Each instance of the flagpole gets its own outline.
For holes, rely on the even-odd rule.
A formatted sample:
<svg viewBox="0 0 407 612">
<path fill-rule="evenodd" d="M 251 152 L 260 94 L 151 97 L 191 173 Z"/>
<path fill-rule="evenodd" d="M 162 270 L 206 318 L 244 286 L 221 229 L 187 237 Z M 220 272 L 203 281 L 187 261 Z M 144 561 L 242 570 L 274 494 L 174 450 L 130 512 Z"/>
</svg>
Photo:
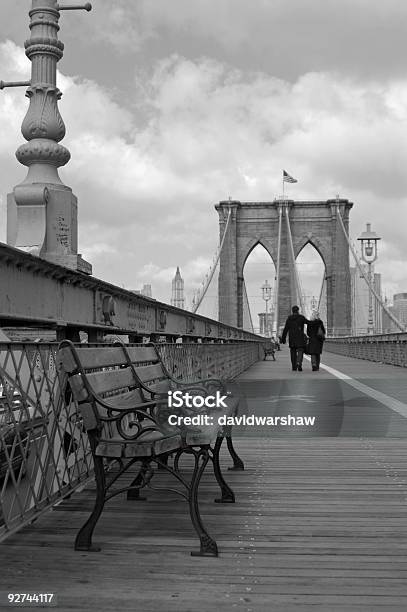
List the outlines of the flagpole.
<svg viewBox="0 0 407 612">
<path fill-rule="evenodd" d="M 284 194 L 285 196 L 284 189 L 284 169 L 282 172 L 282 189 L 283 201 L 284 199 Z"/>
</svg>

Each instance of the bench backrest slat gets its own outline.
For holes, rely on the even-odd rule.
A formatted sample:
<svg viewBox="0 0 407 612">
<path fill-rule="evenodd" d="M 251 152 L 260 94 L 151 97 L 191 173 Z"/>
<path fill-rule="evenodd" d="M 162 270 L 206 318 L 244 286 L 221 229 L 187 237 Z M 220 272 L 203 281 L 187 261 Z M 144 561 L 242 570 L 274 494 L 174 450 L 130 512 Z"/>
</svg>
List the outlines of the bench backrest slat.
<svg viewBox="0 0 407 612">
<path fill-rule="evenodd" d="M 83 370 L 96 369 L 106 367 L 118 366 L 126 362 L 123 351 L 120 347 L 106 347 L 102 350 L 99 348 L 81 348 L 77 350 Z M 66 347 L 63 351 L 67 351 Z"/>
<path fill-rule="evenodd" d="M 81 348 L 77 351 L 84 370 L 118 366 L 126 363 L 126 359 L 122 347 L 113 347 L 93 348 Z M 136 367 L 138 363 L 157 362 L 158 358 L 154 348 L 148 347 L 131 347 L 127 349 L 129 357 Z M 69 367 L 69 356 L 63 364 Z M 65 347 L 61 352 L 70 354 Z M 71 371 L 75 368 L 72 361 L 72 367 Z"/>
<path fill-rule="evenodd" d="M 151 396 L 142 386 L 154 393 L 164 394 L 171 389 L 171 381 L 168 377 L 154 346 L 125 347 L 121 346 L 87 347 L 82 346 L 77 348 L 65 342 L 61 348 L 59 353 L 62 365 L 70 377 L 71 388 L 75 398 L 83 414 L 86 429 L 93 429 L 98 426 L 102 435 L 106 438 L 118 435 L 118 431 L 115 423 L 101 425 L 100 418 L 108 415 L 105 407 L 97 400 L 97 395 L 111 406 L 127 407 L 131 410 L 146 401 L 150 400 Z M 139 417 L 129 415 L 121 425 L 127 429 L 127 421 L 137 421 Z M 86 410 L 82 410 L 83 402 L 86 402 Z"/>
<path fill-rule="evenodd" d="M 168 379 L 164 379 L 160 381 L 146 385 L 151 392 L 154 393 L 161 393 L 159 394 L 165 393 L 170 390 L 172 389 L 171 383 Z"/>
<path fill-rule="evenodd" d="M 160 380 L 167 377 L 163 370 L 161 364 L 156 364 L 152 365 L 142 366 L 136 368 L 136 372 L 138 377 L 143 383 L 147 383 L 150 381 Z"/>
<path fill-rule="evenodd" d="M 130 367 L 112 370 L 106 370 L 98 372 L 92 372 L 87 374 L 87 378 L 93 390 L 97 394 L 102 394 L 110 391 L 114 391 L 120 389 L 124 389 L 130 386 L 135 386 L 135 382 L 133 373 Z"/>
<path fill-rule="evenodd" d="M 144 347 L 126 347 L 126 349 L 131 361 L 135 364 L 145 362 L 158 362 L 158 357 L 155 348 L 151 346 Z"/>
</svg>

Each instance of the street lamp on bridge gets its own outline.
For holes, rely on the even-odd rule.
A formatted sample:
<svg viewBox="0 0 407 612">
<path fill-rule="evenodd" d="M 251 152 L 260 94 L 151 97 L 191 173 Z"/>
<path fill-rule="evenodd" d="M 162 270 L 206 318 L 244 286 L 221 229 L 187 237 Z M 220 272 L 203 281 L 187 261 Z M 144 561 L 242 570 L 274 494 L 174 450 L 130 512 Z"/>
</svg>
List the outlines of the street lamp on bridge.
<svg viewBox="0 0 407 612">
<path fill-rule="evenodd" d="M 368 314 L 368 332 L 370 335 L 374 331 L 373 308 L 373 297 L 371 288 L 373 283 L 372 270 L 372 264 L 376 261 L 378 256 L 377 243 L 381 239 L 376 233 L 371 230 L 371 224 L 367 222 L 366 231 L 363 232 L 358 239 L 361 243 L 361 253 L 363 261 L 368 264 L 368 297 L 369 301 Z"/>
<path fill-rule="evenodd" d="M 57 0 L 32 0 L 29 15 L 31 36 L 25 43 L 25 54 L 31 62 L 31 79 L 26 81 L 0 82 L 0 88 L 26 86 L 26 94 L 30 102 L 21 130 L 26 142 L 17 149 L 16 156 L 19 162 L 28 168 L 28 176 L 7 195 L 7 229 L 8 243 L 12 246 L 29 252 L 53 263 L 88 274 L 92 274 L 92 267 L 78 252 L 78 242 L 77 199 L 70 188 L 62 182 L 57 169 L 67 164 L 71 153 L 59 142 L 65 137 L 65 126 L 57 106 L 62 94 L 57 86 L 57 65 L 64 53 L 64 44 L 58 39 L 60 12 L 64 11 L 83 10 L 90 11 L 92 7 L 89 2 L 79 5 L 60 5 Z"/>
<path fill-rule="evenodd" d="M 262 297 L 265 302 L 266 306 L 265 313 L 265 335 L 268 336 L 270 335 L 270 327 L 268 319 L 268 301 L 271 299 L 272 295 L 272 288 L 270 284 L 269 285 L 268 280 L 265 280 L 265 283 L 261 286 L 262 292 Z"/>
</svg>

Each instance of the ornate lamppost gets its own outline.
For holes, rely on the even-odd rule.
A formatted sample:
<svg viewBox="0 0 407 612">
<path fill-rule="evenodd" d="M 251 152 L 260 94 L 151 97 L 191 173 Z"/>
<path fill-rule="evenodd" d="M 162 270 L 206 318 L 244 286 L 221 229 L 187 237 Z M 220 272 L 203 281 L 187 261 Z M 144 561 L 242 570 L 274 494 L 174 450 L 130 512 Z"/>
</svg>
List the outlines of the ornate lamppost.
<svg viewBox="0 0 407 612">
<path fill-rule="evenodd" d="M 262 292 L 262 297 L 265 302 L 266 306 L 265 313 L 265 335 L 268 336 L 270 335 L 269 330 L 270 332 L 270 328 L 268 318 L 268 303 L 272 296 L 272 288 L 270 284 L 265 279 L 265 283 L 261 286 Z"/>
<path fill-rule="evenodd" d="M 25 43 L 26 54 L 32 64 L 30 80 L 25 82 L 0 82 L 0 89 L 7 87 L 28 86 L 26 94 L 30 101 L 27 113 L 23 121 L 21 131 L 27 142 L 17 149 L 16 156 L 19 162 L 28 167 L 28 175 L 7 197 L 7 243 L 58 264 L 90 274 L 93 267 L 78 254 L 77 231 L 77 199 L 70 188 L 61 181 L 57 170 L 71 159 L 68 149 L 59 144 L 65 134 L 65 126 L 58 108 L 58 101 L 62 95 L 56 84 L 57 63 L 63 56 L 64 45 L 58 38 L 60 11 L 82 9 L 90 11 L 92 7 L 90 3 L 79 5 L 61 5 L 55 0 L 32 0 L 32 6 L 29 12 L 31 36 Z"/>
<path fill-rule="evenodd" d="M 361 243 L 361 255 L 363 260 L 368 266 L 368 280 L 369 284 L 368 291 L 368 333 L 372 334 L 374 331 L 373 304 L 373 298 L 371 288 L 373 283 L 372 268 L 372 264 L 376 261 L 378 256 L 377 245 L 378 241 L 381 239 L 375 232 L 371 231 L 371 224 L 367 222 L 366 231 L 363 232 L 358 239 Z"/>
</svg>

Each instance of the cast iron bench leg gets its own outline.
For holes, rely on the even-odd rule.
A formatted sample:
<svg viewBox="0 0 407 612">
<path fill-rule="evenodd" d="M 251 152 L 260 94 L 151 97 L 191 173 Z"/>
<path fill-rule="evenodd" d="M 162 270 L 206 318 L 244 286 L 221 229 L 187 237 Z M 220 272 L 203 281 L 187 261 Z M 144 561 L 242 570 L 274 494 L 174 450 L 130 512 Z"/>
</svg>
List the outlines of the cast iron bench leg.
<svg viewBox="0 0 407 612">
<path fill-rule="evenodd" d="M 225 427 L 225 434 L 227 443 L 227 447 L 229 451 L 230 455 L 233 460 L 233 467 L 229 467 L 228 470 L 243 471 L 244 469 L 244 464 L 242 460 L 239 456 L 234 448 L 232 439 L 231 434 L 232 426 Z"/>
<path fill-rule="evenodd" d="M 86 522 L 82 527 L 78 533 L 75 542 L 74 550 L 97 552 L 101 550 L 100 547 L 92 546 L 92 535 L 98 520 L 102 512 L 105 501 L 105 490 L 106 482 L 103 461 L 103 457 L 94 456 L 94 463 L 96 486 L 96 497 L 93 511 Z"/>
<path fill-rule="evenodd" d="M 216 503 L 235 503 L 235 496 L 233 491 L 226 482 L 221 471 L 219 456 L 220 449 L 223 442 L 224 436 L 219 436 L 216 441 L 213 452 L 213 461 L 214 473 L 221 490 L 222 497 L 214 499 Z"/>
<path fill-rule="evenodd" d="M 148 469 L 148 464 L 143 464 L 140 469 L 135 479 L 131 482 L 131 486 L 141 487 L 143 483 L 145 475 Z M 140 488 L 133 489 L 129 489 L 127 492 L 127 500 L 138 501 L 145 501 L 147 498 L 144 496 L 140 496 Z"/>
<path fill-rule="evenodd" d="M 202 448 L 198 451 L 192 451 L 195 461 L 194 469 L 189 489 L 189 494 L 188 498 L 191 518 L 194 527 L 200 539 L 200 552 L 191 552 L 191 556 L 218 556 L 218 550 L 216 542 L 208 534 L 202 522 L 199 510 L 198 497 L 198 489 L 201 478 L 209 459 L 209 452 L 208 448 Z M 201 456 L 202 460 L 200 465 Z"/>
</svg>

